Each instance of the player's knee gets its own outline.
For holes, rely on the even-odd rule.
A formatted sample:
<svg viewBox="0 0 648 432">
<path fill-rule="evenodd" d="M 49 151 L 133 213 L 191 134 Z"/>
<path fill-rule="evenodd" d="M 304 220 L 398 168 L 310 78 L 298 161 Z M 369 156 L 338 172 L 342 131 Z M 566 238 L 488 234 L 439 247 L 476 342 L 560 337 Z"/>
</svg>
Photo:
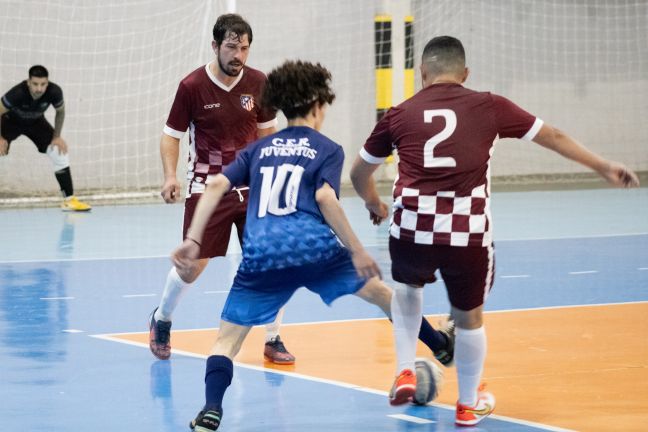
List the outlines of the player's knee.
<svg viewBox="0 0 648 432">
<path fill-rule="evenodd" d="M 379 306 L 382 310 L 389 311 L 390 307 L 392 293 L 391 289 L 375 276 L 369 280 L 363 287 L 362 289 L 357 292 L 357 295 L 370 303 Z"/>
<path fill-rule="evenodd" d="M 451 313 L 457 327 L 468 330 L 480 328 L 483 324 L 483 314 L 482 316 L 483 305 L 470 310 L 466 311 L 453 307 Z"/>
<path fill-rule="evenodd" d="M 48 147 L 47 152 L 48 157 L 49 157 L 53 164 L 54 169 L 55 173 L 69 167 L 69 158 L 68 154 L 60 154 L 58 147 L 52 145 Z"/>
</svg>

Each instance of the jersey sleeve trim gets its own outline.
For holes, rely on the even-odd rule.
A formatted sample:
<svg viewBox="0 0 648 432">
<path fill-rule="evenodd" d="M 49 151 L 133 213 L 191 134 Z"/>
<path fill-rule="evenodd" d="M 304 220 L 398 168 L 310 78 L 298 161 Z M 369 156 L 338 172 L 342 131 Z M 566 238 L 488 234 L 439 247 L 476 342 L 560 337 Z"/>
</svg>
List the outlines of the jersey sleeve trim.
<svg viewBox="0 0 648 432">
<path fill-rule="evenodd" d="M 521 138 L 523 140 L 532 141 L 535 137 L 542 127 L 544 123 L 540 118 L 536 118 L 534 123 L 527 133 Z"/>
<path fill-rule="evenodd" d="M 367 152 L 365 148 L 363 147 L 360 151 L 359 155 L 362 159 L 371 164 L 381 164 L 388 158 L 386 157 L 376 157 Z"/>
<path fill-rule="evenodd" d="M 11 104 L 8 98 L 7 98 L 5 94 L 1 99 L 4 106 L 8 109 L 9 109 L 13 108 L 13 104 Z"/>
<path fill-rule="evenodd" d="M 172 128 L 167 125 L 166 124 L 163 130 L 163 133 L 174 138 L 181 139 L 182 139 L 185 133 L 185 132 L 178 131 Z"/>
<path fill-rule="evenodd" d="M 275 118 L 271 120 L 266 122 L 261 123 L 257 123 L 257 128 L 260 129 L 265 129 L 273 127 L 275 127 L 278 125 L 278 121 L 277 118 Z"/>
</svg>

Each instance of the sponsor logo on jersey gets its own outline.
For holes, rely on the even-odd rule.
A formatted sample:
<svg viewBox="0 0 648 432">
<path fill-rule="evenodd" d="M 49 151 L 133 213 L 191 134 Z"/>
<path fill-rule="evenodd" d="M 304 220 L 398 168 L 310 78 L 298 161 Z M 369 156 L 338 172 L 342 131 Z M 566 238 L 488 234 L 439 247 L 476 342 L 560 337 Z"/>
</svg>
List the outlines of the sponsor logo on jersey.
<svg viewBox="0 0 648 432">
<path fill-rule="evenodd" d="M 208 104 L 204 105 L 204 109 L 207 109 L 220 108 L 220 103 L 214 103 L 212 104 Z"/>
<path fill-rule="evenodd" d="M 252 95 L 246 94 L 244 94 L 240 96 L 240 98 L 241 106 L 248 111 L 251 111 L 254 107 L 254 99 Z"/>
</svg>

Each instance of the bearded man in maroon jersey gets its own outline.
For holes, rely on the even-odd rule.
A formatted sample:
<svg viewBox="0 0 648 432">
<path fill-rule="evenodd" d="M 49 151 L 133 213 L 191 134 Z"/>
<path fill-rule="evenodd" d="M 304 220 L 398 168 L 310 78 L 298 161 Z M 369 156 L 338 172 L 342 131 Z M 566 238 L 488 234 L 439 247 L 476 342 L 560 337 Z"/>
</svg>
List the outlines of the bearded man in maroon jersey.
<svg viewBox="0 0 648 432">
<path fill-rule="evenodd" d="M 251 26 L 238 14 L 226 14 L 220 16 L 214 26 L 212 46 L 215 56 L 212 62 L 193 71 L 180 82 L 161 140 L 160 149 L 165 179 L 161 194 L 166 203 L 174 203 L 180 197 L 180 187 L 176 174 L 180 142 L 185 132 L 189 132 L 189 151 L 183 233 L 184 239 L 198 200 L 204 191 L 206 176 L 220 173 L 224 167 L 233 161 L 240 150 L 257 139 L 275 132 L 277 123 L 275 112 L 260 106 L 261 94 L 267 78 L 263 73 L 245 65 L 253 37 Z M 152 312 L 149 322 L 151 352 L 160 359 L 169 359 L 171 350 L 170 339 L 171 316 L 182 296 L 202 272 L 211 258 L 225 255 L 228 247 L 232 225 L 236 227 L 240 244 L 245 223 L 248 194 L 247 187 L 233 190 L 224 197 L 219 212 L 215 213 L 208 224 L 201 248 L 199 264 L 192 272 L 178 271 L 175 266 L 169 271 L 160 305 Z M 274 323 L 267 325 L 264 355 L 267 360 L 279 364 L 293 364 L 295 359 L 286 349 L 278 334 L 283 309 Z"/>
</svg>

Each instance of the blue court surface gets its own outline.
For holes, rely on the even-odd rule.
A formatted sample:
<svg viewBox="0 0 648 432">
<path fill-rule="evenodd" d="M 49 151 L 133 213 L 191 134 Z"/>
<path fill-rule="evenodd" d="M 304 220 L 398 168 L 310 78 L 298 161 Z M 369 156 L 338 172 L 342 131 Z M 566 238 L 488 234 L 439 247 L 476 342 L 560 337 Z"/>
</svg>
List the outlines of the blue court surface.
<svg viewBox="0 0 648 432">
<path fill-rule="evenodd" d="M 204 356 L 174 354 L 170 361 L 157 361 L 146 348 L 103 339 L 100 335 L 147 331 L 147 316 L 158 303 L 170 264 L 168 254 L 180 241 L 182 205 L 148 205 L 134 206 L 97 206 L 88 214 L 61 213 L 58 209 L 1 210 L 0 262 L 0 431 L 184 431 L 203 403 Z M 496 284 L 485 308 L 489 312 L 553 307 L 648 302 L 648 188 L 632 190 L 600 190 L 537 192 L 499 192 L 492 200 L 496 251 Z M 384 392 L 279 371 L 239 365 L 225 399 L 222 431 L 322 432 L 339 431 L 454 431 L 454 407 L 446 405 L 390 408 Z M 215 328 L 238 261 L 238 248 L 232 244 L 230 256 L 214 260 L 174 314 L 174 330 Z M 329 309 L 314 295 L 299 290 L 289 304 L 284 317 L 285 326 L 324 321 L 383 318 L 379 310 L 354 298 L 343 298 Z M 390 283 L 386 226 L 371 227 L 362 204 L 355 198 L 341 199 L 357 233 L 377 260 Z M 547 424 L 494 415 L 469 431 L 511 431 L 566 430 Z M 424 314 L 445 314 L 449 307 L 441 283 L 426 287 Z"/>
</svg>

